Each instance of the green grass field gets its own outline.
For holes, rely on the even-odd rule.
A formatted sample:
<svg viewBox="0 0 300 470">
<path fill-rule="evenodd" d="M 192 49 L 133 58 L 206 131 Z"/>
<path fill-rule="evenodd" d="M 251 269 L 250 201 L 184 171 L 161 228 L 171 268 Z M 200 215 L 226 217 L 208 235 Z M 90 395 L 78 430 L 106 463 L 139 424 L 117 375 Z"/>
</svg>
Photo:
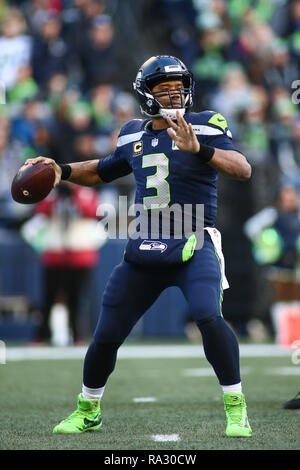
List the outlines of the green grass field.
<svg viewBox="0 0 300 470">
<path fill-rule="evenodd" d="M 81 377 L 83 360 L 74 359 L 13 361 L 0 366 L 1 407 L 0 422 L 0 450 L 87 450 L 91 449 L 106 450 L 293 450 L 300 449 L 300 410 L 283 410 L 282 403 L 293 397 L 299 390 L 299 366 L 293 365 L 289 356 L 279 357 L 241 357 L 241 366 L 243 377 L 243 388 L 247 399 L 249 419 L 253 430 L 253 437 L 249 439 L 226 438 L 225 433 L 225 418 L 220 387 L 214 375 L 208 375 L 210 366 L 204 358 L 119 359 L 115 372 L 110 378 L 102 401 L 103 426 L 99 432 L 67 436 L 51 434 L 53 427 L 75 409 L 77 395 L 81 389 Z M 179 440 L 172 442 L 157 442 L 152 439 L 155 434 L 178 435 Z M 155 402 L 134 402 L 133 398 L 154 397 Z"/>
</svg>

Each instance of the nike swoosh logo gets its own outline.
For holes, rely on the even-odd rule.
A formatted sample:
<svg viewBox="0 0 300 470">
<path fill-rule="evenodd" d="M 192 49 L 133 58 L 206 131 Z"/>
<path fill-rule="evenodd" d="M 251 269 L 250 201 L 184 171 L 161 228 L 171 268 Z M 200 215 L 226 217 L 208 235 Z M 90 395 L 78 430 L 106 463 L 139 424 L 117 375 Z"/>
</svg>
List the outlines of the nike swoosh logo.
<svg viewBox="0 0 300 470">
<path fill-rule="evenodd" d="M 101 416 L 100 414 L 98 415 L 92 420 L 90 420 L 86 418 L 84 418 L 84 424 L 87 426 L 91 427 L 97 425 L 99 425 L 100 424 L 102 420 L 101 421 Z"/>
<path fill-rule="evenodd" d="M 247 418 L 245 419 L 245 423 L 243 426 L 242 424 L 238 424 L 239 427 L 244 428 L 249 428 L 249 424 L 248 423 Z"/>
<path fill-rule="evenodd" d="M 226 120 L 224 119 L 217 118 L 217 121 L 219 122 L 223 122 Z"/>
</svg>

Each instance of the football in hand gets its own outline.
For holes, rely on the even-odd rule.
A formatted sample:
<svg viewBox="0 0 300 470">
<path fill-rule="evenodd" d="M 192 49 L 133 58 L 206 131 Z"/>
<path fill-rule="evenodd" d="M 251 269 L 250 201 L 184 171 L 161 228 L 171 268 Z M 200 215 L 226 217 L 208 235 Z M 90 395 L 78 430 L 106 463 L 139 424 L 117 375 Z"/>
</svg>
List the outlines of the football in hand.
<svg viewBox="0 0 300 470">
<path fill-rule="evenodd" d="M 39 162 L 33 165 L 29 165 L 23 171 L 19 171 L 13 179 L 11 187 L 11 193 L 14 200 L 19 203 L 26 204 L 31 204 L 36 203 L 44 199 L 50 192 L 53 187 L 55 179 L 55 172 L 53 167 L 51 164 L 47 164 L 43 162 Z"/>
</svg>

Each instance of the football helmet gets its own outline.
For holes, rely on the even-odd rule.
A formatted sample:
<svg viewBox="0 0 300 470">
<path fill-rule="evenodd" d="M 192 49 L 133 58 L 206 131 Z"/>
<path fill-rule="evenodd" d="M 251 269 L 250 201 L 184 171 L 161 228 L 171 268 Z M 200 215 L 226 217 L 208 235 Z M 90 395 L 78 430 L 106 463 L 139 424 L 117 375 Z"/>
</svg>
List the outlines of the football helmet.
<svg viewBox="0 0 300 470">
<path fill-rule="evenodd" d="M 137 94 L 142 113 L 149 117 L 169 117 L 174 120 L 178 110 L 182 116 L 192 106 L 193 102 L 194 82 L 192 74 L 187 68 L 182 61 L 172 56 L 166 56 L 154 56 L 149 59 L 142 65 L 137 74 L 133 87 Z M 172 80 L 182 80 L 183 84 L 183 88 L 170 91 L 166 90 L 158 93 L 153 93 L 152 90 L 154 86 L 162 82 Z M 159 98 L 164 95 L 169 95 L 170 103 L 168 107 L 164 107 L 159 103 Z M 171 99 L 176 94 L 177 96 L 176 102 Z M 178 96 L 180 96 L 180 106 L 179 103 Z"/>
</svg>

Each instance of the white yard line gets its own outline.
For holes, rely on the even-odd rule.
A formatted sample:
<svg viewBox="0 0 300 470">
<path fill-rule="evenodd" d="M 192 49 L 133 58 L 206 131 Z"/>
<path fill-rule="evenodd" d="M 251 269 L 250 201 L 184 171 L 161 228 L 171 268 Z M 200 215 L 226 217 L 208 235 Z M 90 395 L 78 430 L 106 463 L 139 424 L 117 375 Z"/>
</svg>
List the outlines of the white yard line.
<svg viewBox="0 0 300 470">
<path fill-rule="evenodd" d="M 264 370 L 265 374 L 272 375 L 300 375 L 300 366 L 298 365 L 299 366 L 293 365 L 295 366 L 287 367 L 275 367 L 269 368 Z"/>
<path fill-rule="evenodd" d="M 300 375 L 300 367 L 295 366 L 288 367 L 272 367 L 263 369 L 259 372 L 262 374 L 273 375 Z M 212 368 L 204 367 L 202 368 L 193 368 L 183 369 L 182 372 L 183 376 L 188 377 L 203 377 L 216 376 Z M 256 374 L 257 372 L 254 367 L 242 367 L 241 371 L 241 375 L 243 376 L 251 374 Z"/>
<path fill-rule="evenodd" d="M 211 376 L 215 377 L 215 373 L 212 367 L 204 367 L 200 368 L 191 368 L 183 369 L 182 374 L 186 377 L 206 377 Z M 241 373 L 243 376 L 255 371 L 255 369 L 254 368 L 245 366 L 241 368 Z"/>
<path fill-rule="evenodd" d="M 185 377 L 200 377 L 215 376 L 215 373 L 213 369 L 208 367 L 205 367 L 201 368 L 194 368 L 184 369 L 182 372 Z"/>
<path fill-rule="evenodd" d="M 179 441 L 180 439 L 179 435 L 177 434 L 156 434 L 151 436 L 154 441 L 158 442 L 162 442 Z"/>
<path fill-rule="evenodd" d="M 148 358 L 175 358 L 198 357 L 204 357 L 203 347 L 199 345 L 165 345 L 123 345 L 118 352 L 118 359 L 139 358 L 143 359 Z M 83 359 L 87 350 L 87 346 L 52 347 L 32 346 L 26 347 L 6 347 L 6 362 L 27 360 L 64 359 Z M 240 345 L 240 353 L 241 357 L 275 357 L 290 356 L 293 350 L 290 348 L 282 348 L 278 345 L 261 344 L 255 345 Z"/>
<path fill-rule="evenodd" d="M 146 403 L 153 402 L 157 401 L 157 398 L 153 397 L 136 397 L 135 399 L 134 397 L 132 401 L 136 403 Z"/>
</svg>

